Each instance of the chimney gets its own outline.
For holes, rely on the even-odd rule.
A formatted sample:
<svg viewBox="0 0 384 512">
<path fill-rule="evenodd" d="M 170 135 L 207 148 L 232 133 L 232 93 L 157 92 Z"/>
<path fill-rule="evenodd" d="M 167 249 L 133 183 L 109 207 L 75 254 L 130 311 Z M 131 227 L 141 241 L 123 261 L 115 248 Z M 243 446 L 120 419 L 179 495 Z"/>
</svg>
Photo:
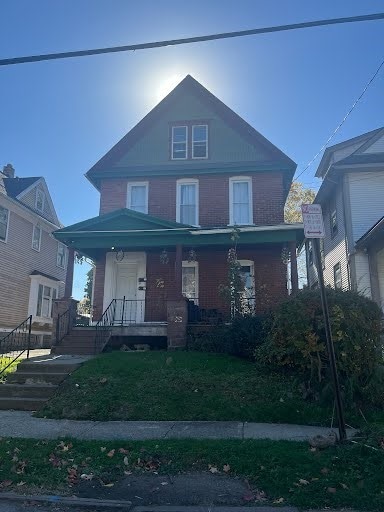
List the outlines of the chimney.
<svg viewBox="0 0 384 512">
<path fill-rule="evenodd" d="M 2 171 L 5 176 L 9 178 L 14 178 L 15 176 L 15 170 L 12 165 L 13 164 L 8 164 L 3 167 L 3 171 Z"/>
</svg>

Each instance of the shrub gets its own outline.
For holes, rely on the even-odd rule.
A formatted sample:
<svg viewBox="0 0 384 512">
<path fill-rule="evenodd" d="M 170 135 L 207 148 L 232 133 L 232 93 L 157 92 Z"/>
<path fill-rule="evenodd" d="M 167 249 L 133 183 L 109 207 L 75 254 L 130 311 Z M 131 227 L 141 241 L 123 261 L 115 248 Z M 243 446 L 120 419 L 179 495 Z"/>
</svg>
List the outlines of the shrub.
<svg viewBox="0 0 384 512">
<path fill-rule="evenodd" d="M 338 369 L 345 396 L 354 401 L 366 391 L 367 395 L 379 397 L 381 384 L 374 384 L 373 376 L 377 375 L 379 365 L 383 362 L 381 337 L 382 329 L 382 313 L 376 303 L 354 292 L 326 289 L 332 332 Z M 308 387 L 314 387 L 326 393 L 325 381 L 329 383 L 327 351 L 323 317 L 319 290 L 304 290 L 283 303 L 275 310 L 267 343 L 256 350 L 256 357 L 265 363 L 280 367 L 291 369 L 307 383 Z M 382 381 L 375 377 L 377 383 Z"/>
<path fill-rule="evenodd" d="M 256 348 L 265 342 L 270 316 L 258 316 L 246 315 L 236 318 L 229 324 L 211 327 L 209 331 L 197 331 L 189 333 L 187 346 L 189 350 L 204 352 L 224 353 L 248 359 L 253 359 Z"/>
</svg>

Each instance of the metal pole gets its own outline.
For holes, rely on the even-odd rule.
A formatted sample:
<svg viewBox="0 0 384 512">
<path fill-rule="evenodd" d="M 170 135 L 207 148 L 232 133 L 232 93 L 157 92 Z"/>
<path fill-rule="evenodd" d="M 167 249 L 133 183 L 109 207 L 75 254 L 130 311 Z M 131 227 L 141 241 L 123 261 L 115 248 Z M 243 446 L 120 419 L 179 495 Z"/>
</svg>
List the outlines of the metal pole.
<svg viewBox="0 0 384 512">
<path fill-rule="evenodd" d="M 124 320 L 125 306 L 125 295 L 123 298 L 122 312 L 121 321 L 121 326 L 125 325 L 124 324 Z"/>
<path fill-rule="evenodd" d="M 324 320 L 327 348 L 336 401 L 336 407 L 338 419 L 339 438 L 342 443 L 346 440 L 346 430 L 343 406 L 341 395 L 336 363 L 335 355 L 330 323 L 328 306 L 325 289 L 321 258 L 320 245 L 319 239 L 317 237 L 316 239 L 312 239 L 315 255 L 321 299 Z"/>
<path fill-rule="evenodd" d="M 30 347 L 31 333 L 32 315 L 31 315 L 28 320 L 28 342 L 27 355 L 27 359 L 29 359 Z"/>
</svg>

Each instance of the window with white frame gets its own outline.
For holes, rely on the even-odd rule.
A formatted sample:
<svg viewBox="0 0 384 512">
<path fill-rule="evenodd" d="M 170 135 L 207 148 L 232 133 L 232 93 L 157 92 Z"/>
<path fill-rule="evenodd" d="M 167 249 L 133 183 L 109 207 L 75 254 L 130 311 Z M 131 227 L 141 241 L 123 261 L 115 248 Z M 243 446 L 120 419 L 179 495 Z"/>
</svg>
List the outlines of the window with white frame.
<svg viewBox="0 0 384 512">
<path fill-rule="evenodd" d="M 58 241 L 57 256 L 57 266 L 61 268 L 65 268 L 66 262 L 66 249 L 65 245 L 59 242 Z"/>
<path fill-rule="evenodd" d="M 36 190 L 36 194 L 35 207 L 37 211 L 43 212 L 44 208 L 45 199 L 45 195 L 44 191 L 38 188 Z"/>
<path fill-rule="evenodd" d="M 192 125 L 192 159 L 204 159 L 208 157 L 208 125 Z"/>
<path fill-rule="evenodd" d="M 194 262 L 182 261 L 182 293 L 183 295 L 197 304 L 198 298 L 198 262 Z"/>
<path fill-rule="evenodd" d="M 40 226 L 39 225 L 35 225 L 33 226 L 32 243 L 32 249 L 37 250 L 35 251 L 40 251 L 41 245 L 41 239 L 42 231 Z"/>
<path fill-rule="evenodd" d="M 254 277 L 254 262 L 250 260 L 239 260 L 240 268 L 240 275 L 243 287 L 241 292 L 244 298 L 249 299 L 254 299 L 255 292 Z"/>
<path fill-rule="evenodd" d="M 0 206 L 0 241 L 6 242 L 7 236 L 8 227 L 9 215 L 9 210 L 4 207 Z"/>
<path fill-rule="evenodd" d="M 134 183 L 128 183 L 128 198 L 127 205 L 129 209 L 139 212 L 147 214 L 148 212 L 148 182 L 136 182 Z"/>
<path fill-rule="evenodd" d="M 342 279 L 341 266 L 339 261 L 334 267 L 334 285 L 335 289 L 341 289 L 342 287 Z"/>
<path fill-rule="evenodd" d="M 57 288 L 48 286 L 39 283 L 38 288 L 37 303 L 36 312 L 36 316 L 40 317 L 51 318 L 52 316 L 52 306 L 53 302 L 57 297 Z"/>
<path fill-rule="evenodd" d="M 252 199 L 252 181 L 250 177 L 234 177 L 229 180 L 230 224 L 233 225 L 243 225 L 252 224 L 253 220 Z"/>
<path fill-rule="evenodd" d="M 187 159 L 188 151 L 187 145 L 188 145 L 188 126 L 172 126 L 172 146 L 171 151 L 172 159 Z"/>
<path fill-rule="evenodd" d="M 177 192 L 176 196 L 177 206 L 176 221 L 185 224 L 197 226 L 199 222 L 198 215 L 198 180 L 178 180 L 177 185 Z"/>
</svg>

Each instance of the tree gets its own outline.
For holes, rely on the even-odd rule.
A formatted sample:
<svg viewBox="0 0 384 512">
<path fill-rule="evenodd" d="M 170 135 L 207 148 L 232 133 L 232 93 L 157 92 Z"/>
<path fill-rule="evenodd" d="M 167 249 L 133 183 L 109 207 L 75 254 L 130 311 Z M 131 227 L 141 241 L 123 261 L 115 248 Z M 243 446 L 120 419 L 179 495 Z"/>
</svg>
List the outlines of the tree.
<svg viewBox="0 0 384 512">
<path fill-rule="evenodd" d="M 311 204 L 314 199 L 316 194 L 315 191 L 309 188 L 305 188 L 302 183 L 298 182 L 293 182 L 290 189 L 285 206 L 284 217 L 286 222 L 292 223 L 297 222 L 302 222 L 301 205 L 304 204 Z"/>
<path fill-rule="evenodd" d="M 84 294 L 85 298 L 89 299 L 89 301 L 90 303 L 92 299 L 93 279 L 94 269 L 93 267 L 86 273 L 87 279 L 86 284 L 84 290 Z"/>
</svg>

